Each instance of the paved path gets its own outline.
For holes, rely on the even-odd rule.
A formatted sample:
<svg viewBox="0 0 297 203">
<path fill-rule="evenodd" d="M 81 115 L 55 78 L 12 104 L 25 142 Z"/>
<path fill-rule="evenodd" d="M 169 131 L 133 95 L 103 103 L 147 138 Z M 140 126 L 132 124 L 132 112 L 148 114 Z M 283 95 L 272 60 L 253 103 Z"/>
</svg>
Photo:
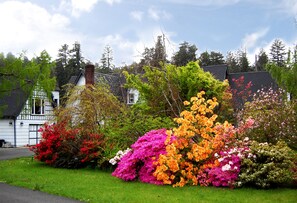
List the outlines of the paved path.
<svg viewBox="0 0 297 203">
<path fill-rule="evenodd" d="M 27 148 L 23 147 L 19 148 L 0 148 L 0 160 L 4 160 L 16 158 L 30 156 L 34 155 L 32 154 L 34 153 Z"/>
<path fill-rule="evenodd" d="M 53 195 L 38 191 L 34 191 L 27 189 L 19 187 L 9 185 L 4 183 L 0 183 L 0 203 L 79 203 L 79 201 Z M 31 156 L 34 154 L 27 148 L 0 148 L 0 161 L 3 160 L 11 159 L 21 157 Z"/>
</svg>

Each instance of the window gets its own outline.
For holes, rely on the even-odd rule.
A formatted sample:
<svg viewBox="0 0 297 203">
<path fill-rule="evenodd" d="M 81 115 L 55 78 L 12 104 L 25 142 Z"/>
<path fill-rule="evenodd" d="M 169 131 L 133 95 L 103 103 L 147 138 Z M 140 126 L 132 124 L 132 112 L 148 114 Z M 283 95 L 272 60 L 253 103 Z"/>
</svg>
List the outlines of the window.
<svg viewBox="0 0 297 203">
<path fill-rule="evenodd" d="M 37 115 L 44 115 L 44 100 L 39 98 L 35 98 L 33 99 L 32 100 L 32 114 Z"/>
<path fill-rule="evenodd" d="M 135 98 L 134 93 L 129 93 L 128 96 L 128 104 L 134 104 L 135 102 Z"/>
</svg>

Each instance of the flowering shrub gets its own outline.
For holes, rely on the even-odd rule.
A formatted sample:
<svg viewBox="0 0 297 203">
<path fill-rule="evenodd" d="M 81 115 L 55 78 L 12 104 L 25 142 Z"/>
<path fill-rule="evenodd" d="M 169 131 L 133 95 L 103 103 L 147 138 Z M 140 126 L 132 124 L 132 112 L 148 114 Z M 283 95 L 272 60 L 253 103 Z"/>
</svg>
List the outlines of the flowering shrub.
<svg viewBox="0 0 297 203">
<path fill-rule="evenodd" d="M 294 102 L 286 101 L 284 98 L 284 92 L 280 90 L 276 91 L 270 89 L 267 91 L 265 91 L 263 89 L 253 96 L 253 101 L 245 104 L 244 109 L 238 113 L 238 121 L 239 123 L 249 117 L 252 117 L 255 121 L 255 126 L 249 133 L 242 135 L 248 137 L 259 142 L 266 142 L 274 144 L 283 139 L 290 147 L 297 149 L 297 114 L 295 109 L 294 111 Z"/>
<path fill-rule="evenodd" d="M 245 155 L 248 150 L 249 152 L 249 148 L 245 147 L 246 148 L 239 148 L 235 147 L 224 151 L 222 151 L 218 154 L 214 154 L 217 159 L 219 163 L 219 165 L 208 170 L 208 182 L 217 187 L 221 186 L 228 187 L 233 187 L 237 186 L 237 181 L 240 170 L 241 162 L 242 159 Z"/>
<path fill-rule="evenodd" d="M 219 166 L 219 162 L 215 161 L 214 154 L 221 151 L 228 140 L 233 138 L 235 131 L 232 125 L 227 122 L 223 124 L 215 123 L 217 116 L 213 112 L 214 108 L 218 105 L 215 98 L 206 101 L 202 96 L 206 93 L 202 91 L 203 92 L 198 93 L 196 97 L 191 97 L 191 103 L 187 101 L 183 104 L 188 105 L 192 104 L 189 111 L 183 111 L 180 118 L 177 118 L 176 121 L 179 125 L 179 127 L 172 130 L 174 131 L 168 134 L 168 140 L 173 135 L 177 137 L 171 144 L 166 141 L 166 154 L 161 154 L 156 163 L 157 167 L 154 174 L 158 180 L 163 181 L 164 184 L 172 184 L 175 186 L 183 186 L 187 184 L 197 185 L 199 181 L 197 177 L 206 175 L 201 175 L 201 172 L 208 169 Z"/>
<path fill-rule="evenodd" d="M 126 181 L 130 181 L 134 180 L 138 178 L 143 182 L 151 183 L 156 184 L 162 184 L 162 182 L 157 180 L 153 175 L 153 171 L 155 171 L 155 165 L 153 165 L 154 160 L 158 158 L 160 154 L 166 153 L 165 146 L 165 141 L 167 137 L 166 133 L 166 129 L 161 129 L 157 130 L 153 130 L 147 133 L 141 137 L 131 146 L 132 150 L 130 151 L 122 157 L 116 169 L 112 174 L 114 176 L 122 179 Z"/>
<path fill-rule="evenodd" d="M 249 156 L 245 157 L 244 158 L 241 164 L 241 168 L 238 181 L 239 185 L 256 186 L 256 187 L 265 188 L 280 186 L 283 184 L 287 184 L 293 181 L 294 175 L 293 169 L 296 165 L 294 167 L 294 159 L 296 159 L 296 154 L 283 142 L 279 142 L 275 145 L 270 144 L 266 143 L 259 143 L 254 141 L 251 145 L 250 148 Z"/>
<path fill-rule="evenodd" d="M 39 131 L 42 133 L 42 139 L 39 144 L 30 148 L 35 154 L 35 159 L 46 163 L 55 167 L 72 168 L 78 168 L 83 167 L 87 165 L 93 164 L 95 165 L 98 159 L 100 159 L 103 151 L 104 139 L 102 135 L 96 134 L 91 134 L 85 135 L 78 129 L 66 129 L 66 122 L 61 122 L 51 125 L 45 124 L 43 128 Z"/>
</svg>

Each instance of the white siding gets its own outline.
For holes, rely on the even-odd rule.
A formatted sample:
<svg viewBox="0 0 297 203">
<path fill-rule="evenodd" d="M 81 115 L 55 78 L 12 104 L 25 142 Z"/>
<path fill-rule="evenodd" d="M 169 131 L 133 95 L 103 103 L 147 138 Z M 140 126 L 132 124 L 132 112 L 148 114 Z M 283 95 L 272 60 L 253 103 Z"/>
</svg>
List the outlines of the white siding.
<svg viewBox="0 0 297 203">
<path fill-rule="evenodd" d="M 26 102 L 20 114 L 16 119 L 15 130 L 16 128 L 16 143 L 15 144 L 14 136 L 15 136 L 14 131 L 14 120 L 12 119 L 4 119 L 0 120 L 0 139 L 4 139 L 6 142 L 10 142 L 13 146 L 16 144 L 17 147 L 29 145 L 30 144 L 29 135 L 29 126 L 32 125 L 42 125 L 46 122 L 54 122 L 53 109 L 53 108 L 49 100 L 46 96 L 44 92 L 42 90 L 37 93 L 37 91 L 33 91 L 33 97 L 40 98 L 44 99 L 45 101 L 44 115 L 32 115 L 31 108 L 31 104 L 32 104 L 28 99 Z M 10 121 L 13 124 L 9 124 Z"/>
<path fill-rule="evenodd" d="M 14 141 L 14 121 L 11 119 L 2 119 L 4 120 L 0 120 L 0 139 L 4 139 L 4 140 L 12 143 L 13 145 Z"/>
<path fill-rule="evenodd" d="M 127 104 L 134 104 L 138 101 L 139 97 L 139 91 L 137 89 L 131 88 L 127 90 Z M 130 94 L 134 95 L 133 96 L 133 101 L 130 100 Z"/>
</svg>

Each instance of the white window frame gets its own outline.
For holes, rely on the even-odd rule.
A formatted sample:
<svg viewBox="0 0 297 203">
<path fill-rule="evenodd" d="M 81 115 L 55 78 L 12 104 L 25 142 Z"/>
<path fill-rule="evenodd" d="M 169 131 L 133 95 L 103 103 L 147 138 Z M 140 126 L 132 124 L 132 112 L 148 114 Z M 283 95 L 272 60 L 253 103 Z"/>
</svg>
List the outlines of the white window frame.
<svg viewBox="0 0 297 203">
<path fill-rule="evenodd" d="M 32 106 L 31 104 L 32 109 L 31 114 L 34 115 L 44 115 L 45 113 L 45 100 L 41 98 L 33 98 L 32 101 Z M 40 105 L 39 103 L 40 108 L 40 112 L 36 112 L 36 109 L 37 105 L 36 105 L 38 100 L 40 101 Z"/>
</svg>

